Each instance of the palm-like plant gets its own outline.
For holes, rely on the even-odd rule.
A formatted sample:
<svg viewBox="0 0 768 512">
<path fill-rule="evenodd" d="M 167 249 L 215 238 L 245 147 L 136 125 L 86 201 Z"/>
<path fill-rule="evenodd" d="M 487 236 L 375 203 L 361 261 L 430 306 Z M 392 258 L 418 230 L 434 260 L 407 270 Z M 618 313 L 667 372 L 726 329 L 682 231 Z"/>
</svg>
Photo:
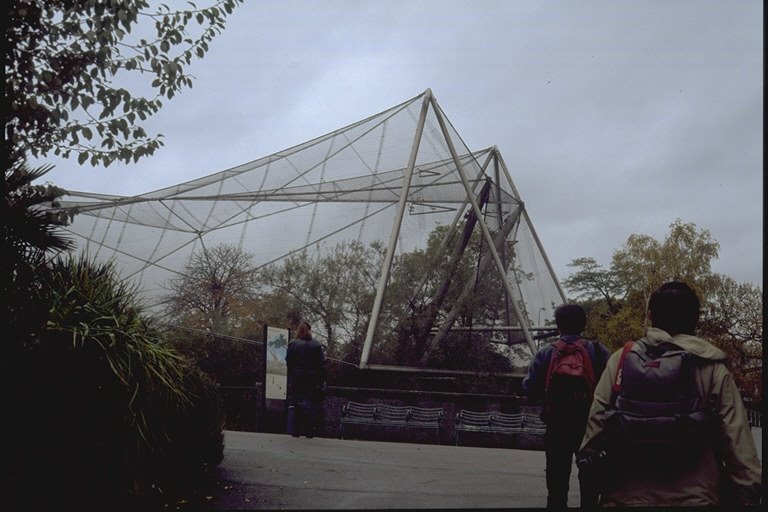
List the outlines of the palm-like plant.
<svg viewBox="0 0 768 512">
<path fill-rule="evenodd" d="M 0 260 L 0 292 L 5 300 L 1 310 L 3 325 L 9 326 L 7 349 L 32 343 L 44 322 L 47 310 L 38 278 L 39 271 L 43 268 L 49 252 L 57 253 L 71 247 L 72 242 L 62 235 L 58 229 L 67 223 L 67 217 L 55 212 L 53 208 L 57 206 L 56 200 L 64 194 L 63 190 L 48 184 L 42 185 L 32 184 L 51 170 L 53 166 L 43 166 L 32 170 L 24 161 L 17 161 L 7 167 L 0 188 L 3 197 L 0 203 Z"/>
<path fill-rule="evenodd" d="M 47 165 L 32 169 L 26 162 L 18 162 L 6 170 L 2 188 L 4 199 L 0 205 L 2 211 L 0 228 L 2 232 L 3 253 L 8 260 L 17 263 L 23 261 L 37 261 L 50 251 L 58 252 L 71 248 L 72 242 L 60 234 L 59 227 L 67 224 L 69 218 L 51 208 L 58 206 L 56 200 L 64 194 L 64 190 L 49 184 L 36 185 L 32 184 L 51 170 L 53 166 Z"/>
<path fill-rule="evenodd" d="M 82 382 L 77 400 L 87 393 L 93 412 L 82 411 L 85 417 L 76 419 L 74 424 L 81 428 L 91 421 L 110 426 L 111 430 L 95 435 L 106 444 L 117 443 L 126 446 L 121 459 L 110 463 L 124 463 L 126 476 L 137 492 L 142 492 L 142 487 L 157 485 L 170 473 L 220 462 L 223 455 L 223 426 L 218 399 L 211 384 L 185 359 L 162 343 L 163 335 L 143 312 L 134 288 L 119 278 L 112 263 L 95 263 L 82 256 L 55 260 L 47 273 L 46 288 L 50 290 L 49 300 L 50 314 L 43 337 L 44 354 L 67 354 L 66 359 L 58 358 L 72 363 L 70 378 Z M 43 382 L 56 377 L 63 367 L 59 364 L 51 366 L 52 374 L 40 377 Z M 74 375 L 81 370 L 91 372 L 88 377 Z"/>
<path fill-rule="evenodd" d="M 29 505 L 52 498 L 58 503 L 112 500 L 117 496 L 142 495 L 169 482 L 169 477 L 187 476 L 208 464 L 217 464 L 223 456 L 222 414 L 214 388 L 199 371 L 161 342 L 162 334 L 144 315 L 132 287 L 120 279 L 112 263 L 94 264 L 85 257 L 55 257 L 72 245 L 58 230 L 70 220 L 56 211 L 56 200 L 65 192 L 51 185 L 34 185 L 51 167 L 32 169 L 22 162 L 3 174 L 0 226 L 2 233 L 2 325 L 8 329 L 0 346 L 1 400 L 9 414 L 9 421 L 4 422 L 2 477 L 13 492 L 10 500 L 22 495 Z M 40 481 L 46 482 L 46 494 L 34 493 Z"/>
</svg>

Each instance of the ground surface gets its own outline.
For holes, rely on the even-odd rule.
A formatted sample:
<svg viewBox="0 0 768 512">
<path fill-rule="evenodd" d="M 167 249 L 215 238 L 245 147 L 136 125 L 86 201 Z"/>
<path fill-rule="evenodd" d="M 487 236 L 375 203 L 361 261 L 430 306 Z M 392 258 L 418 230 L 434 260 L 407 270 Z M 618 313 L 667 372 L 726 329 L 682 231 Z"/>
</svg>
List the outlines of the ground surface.
<svg viewBox="0 0 768 512">
<path fill-rule="evenodd" d="M 259 434 L 227 431 L 225 439 L 226 444 L 225 459 L 216 470 L 218 491 L 209 502 L 212 509 L 224 510 L 263 509 L 336 509 L 491 508 L 544 507 L 546 500 L 543 451 L 446 446 L 321 438 L 307 439 L 275 434 Z M 575 472 L 572 477 L 571 503 L 576 505 L 579 500 Z"/>
<path fill-rule="evenodd" d="M 185 497 L 166 503 L 165 510 L 350 509 L 417 509 L 540 508 L 546 505 L 546 489 L 544 473 L 544 455 L 542 451 L 449 446 L 319 438 L 295 438 L 286 435 L 225 431 L 225 459 L 212 472 L 212 478 Z M 575 465 L 571 477 L 569 506 L 578 506 L 578 486 Z M 762 429 L 752 429 L 758 451 L 762 458 Z"/>
</svg>

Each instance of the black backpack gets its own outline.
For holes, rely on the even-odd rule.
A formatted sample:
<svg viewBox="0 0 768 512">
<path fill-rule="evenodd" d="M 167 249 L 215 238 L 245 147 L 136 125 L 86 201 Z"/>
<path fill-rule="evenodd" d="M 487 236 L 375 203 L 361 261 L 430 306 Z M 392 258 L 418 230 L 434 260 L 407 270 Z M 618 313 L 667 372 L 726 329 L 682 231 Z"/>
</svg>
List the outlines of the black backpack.
<svg viewBox="0 0 768 512">
<path fill-rule="evenodd" d="M 714 430 L 714 416 L 699 393 L 695 380 L 695 368 L 706 361 L 670 343 L 664 343 L 654 347 L 642 341 L 634 342 L 626 342 L 622 351 L 616 378 L 613 385 L 611 402 L 605 414 L 605 435 L 613 453 L 630 454 L 635 457 L 655 458 L 662 454 L 665 460 L 674 460 L 675 456 L 684 457 L 693 451 L 700 451 L 705 444 L 711 441 Z"/>
</svg>

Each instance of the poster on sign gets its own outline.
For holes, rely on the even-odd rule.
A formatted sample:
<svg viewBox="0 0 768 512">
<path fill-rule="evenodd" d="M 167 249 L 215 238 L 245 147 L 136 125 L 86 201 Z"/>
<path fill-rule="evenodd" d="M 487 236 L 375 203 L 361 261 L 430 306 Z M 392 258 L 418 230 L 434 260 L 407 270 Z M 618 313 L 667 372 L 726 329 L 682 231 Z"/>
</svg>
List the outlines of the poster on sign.
<svg viewBox="0 0 768 512">
<path fill-rule="evenodd" d="M 290 334 L 288 329 L 267 326 L 266 330 L 265 357 L 265 399 L 272 399 L 285 400 L 287 395 L 287 365 L 285 360 Z"/>
</svg>

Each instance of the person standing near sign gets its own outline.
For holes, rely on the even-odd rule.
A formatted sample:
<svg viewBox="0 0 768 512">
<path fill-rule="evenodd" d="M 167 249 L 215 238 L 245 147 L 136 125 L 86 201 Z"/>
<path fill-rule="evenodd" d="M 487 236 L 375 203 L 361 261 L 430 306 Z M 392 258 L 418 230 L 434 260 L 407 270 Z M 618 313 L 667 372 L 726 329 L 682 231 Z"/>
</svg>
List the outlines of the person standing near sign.
<svg viewBox="0 0 768 512">
<path fill-rule="evenodd" d="M 290 341 L 286 354 L 286 360 L 288 373 L 287 392 L 288 415 L 287 422 L 287 432 L 295 437 L 303 435 L 311 439 L 317 432 L 319 427 L 325 388 L 325 360 L 324 347 L 312 337 L 310 324 L 303 322 L 298 325 L 296 338 Z"/>
</svg>

